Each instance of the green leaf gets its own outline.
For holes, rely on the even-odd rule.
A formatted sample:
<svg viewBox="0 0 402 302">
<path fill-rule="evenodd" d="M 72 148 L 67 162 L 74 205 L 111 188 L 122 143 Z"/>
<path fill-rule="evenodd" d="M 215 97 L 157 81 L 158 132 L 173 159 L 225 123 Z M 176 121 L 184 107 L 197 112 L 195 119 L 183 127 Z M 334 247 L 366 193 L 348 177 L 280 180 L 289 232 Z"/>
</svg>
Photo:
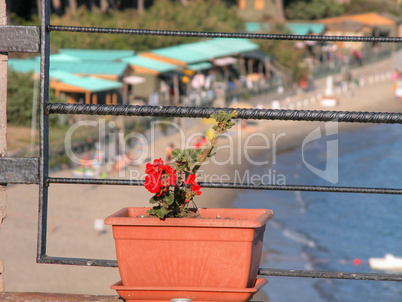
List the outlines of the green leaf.
<svg viewBox="0 0 402 302">
<path fill-rule="evenodd" d="M 163 200 L 164 200 L 164 202 L 168 205 L 172 205 L 174 201 L 174 197 L 173 194 L 168 194 L 170 195 L 165 196 Z"/>
<path fill-rule="evenodd" d="M 157 216 L 158 218 L 163 219 L 168 215 L 169 211 L 164 208 L 160 206 L 156 206 L 151 209 L 150 209 L 146 212 L 153 216 Z"/>
<path fill-rule="evenodd" d="M 180 157 L 181 155 L 181 150 L 179 149 L 174 149 L 172 152 L 173 159 L 174 157 L 175 159 Z"/>
<path fill-rule="evenodd" d="M 155 206 L 157 207 L 154 207 L 148 210 L 147 213 L 148 213 L 153 216 L 156 216 L 157 212 L 160 207 L 159 206 Z"/>
<path fill-rule="evenodd" d="M 186 165 L 179 165 L 177 166 L 176 167 L 176 171 L 178 172 L 182 172 L 186 169 Z"/>
<path fill-rule="evenodd" d="M 158 209 L 156 214 L 158 218 L 162 219 L 166 218 L 166 217 L 169 212 L 168 210 L 162 207 L 159 210 Z"/>
<path fill-rule="evenodd" d="M 195 162 L 201 153 L 202 153 L 203 149 L 195 149 L 197 150 L 192 150 L 191 154 L 190 155 L 190 160 L 193 162 Z"/>
<path fill-rule="evenodd" d="M 157 201 L 156 196 L 152 196 L 154 197 L 150 198 L 149 203 L 154 204 L 158 202 L 158 199 Z"/>
</svg>

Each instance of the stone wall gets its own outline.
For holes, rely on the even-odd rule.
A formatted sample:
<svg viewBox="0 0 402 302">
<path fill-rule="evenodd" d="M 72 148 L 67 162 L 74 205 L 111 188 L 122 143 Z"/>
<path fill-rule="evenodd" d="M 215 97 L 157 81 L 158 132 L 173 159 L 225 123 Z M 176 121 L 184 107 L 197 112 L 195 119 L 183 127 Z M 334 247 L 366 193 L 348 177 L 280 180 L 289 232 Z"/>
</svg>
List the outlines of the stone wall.
<svg viewBox="0 0 402 302">
<path fill-rule="evenodd" d="M 7 119 L 6 115 L 7 93 L 7 71 L 8 53 L 0 53 L 0 157 L 4 157 L 7 156 L 7 144 L 6 139 Z M 6 215 L 6 189 L 5 185 L 0 185 L 0 227 L 1 229 L 1 224 Z M 7 20 L 6 17 L 6 0 L 0 0 L 0 25 L 5 25 Z M 4 291 L 4 284 L 3 280 L 1 276 L 4 270 L 4 264 L 0 254 L 0 291 Z"/>
</svg>

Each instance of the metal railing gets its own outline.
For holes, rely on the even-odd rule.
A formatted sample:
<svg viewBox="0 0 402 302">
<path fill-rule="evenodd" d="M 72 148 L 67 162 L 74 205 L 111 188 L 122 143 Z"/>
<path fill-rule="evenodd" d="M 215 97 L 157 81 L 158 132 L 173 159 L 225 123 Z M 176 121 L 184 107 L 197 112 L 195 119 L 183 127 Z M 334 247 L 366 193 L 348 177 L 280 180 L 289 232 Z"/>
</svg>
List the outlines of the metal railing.
<svg viewBox="0 0 402 302">
<path fill-rule="evenodd" d="M 82 32 L 91 33 L 168 36 L 238 38 L 313 41 L 340 41 L 396 43 L 402 42 L 402 37 L 378 37 L 287 35 L 203 32 L 127 29 L 59 26 L 50 24 L 50 0 L 41 0 L 42 4 L 40 34 L 40 86 L 40 155 L 39 159 L 26 160 L 20 165 L 21 169 L 38 175 L 30 178 L 29 183 L 39 184 L 39 215 L 37 253 L 37 262 L 74 265 L 116 267 L 118 262 L 112 260 L 77 258 L 71 258 L 48 256 L 46 252 L 47 232 L 48 197 L 48 187 L 52 184 L 73 184 L 122 185 L 143 185 L 143 181 L 139 180 L 65 178 L 56 178 L 48 176 L 49 152 L 49 130 L 48 119 L 50 114 L 79 114 L 102 115 L 146 116 L 161 117 L 196 118 L 210 117 L 211 114 L 219 111 L 232 112 L 234 108 L 192 107 L 108 105 L 62 104 L 49 103 L 49 74 L 50 32 L 55 31 Z M 356 123 L 379 123 L 402 124 L 402 113 L 367 112 L 318 111 L 298 110 L 236 109 L 239 118 L 244 119 L 274 120 L 311 121 L 332 121 Z M 402 194 L 402 188 L 371 188 L 320 186 L 282 185 L 255 185 L 251 183 L 242 184 L 234 183 L 214 183 L 200 183 L 203 187 L 214 188 L 307 191 L 385 194 Z M 366 280 L 397 281 L 402 281 L 402 274 L 353 273 L 285 270 L 278 269 L 260 268 L 259 275 L 273 276 Z M 18 183 L 28 183 L 28 179 L 21 175 Z"/>
<path fill-rule="evenodd" d="M 392 55 L 392 48 L 388 47 L 384 49 L 380 49 L 376 51 L 365 51 L 361 62 L 354 58 L 350 54 L 345 62 L 340 61 L 342 60 L 337 59 L 331 62 L 323 63 L 320 64 L 316 67 L 311 70 L 312 78 L 316 80 L 327 77 L 327 76 L 341 73 L 344 68 L 348 71 L 363 66 L 375 63 L 391 57 Z"/>
</svg>

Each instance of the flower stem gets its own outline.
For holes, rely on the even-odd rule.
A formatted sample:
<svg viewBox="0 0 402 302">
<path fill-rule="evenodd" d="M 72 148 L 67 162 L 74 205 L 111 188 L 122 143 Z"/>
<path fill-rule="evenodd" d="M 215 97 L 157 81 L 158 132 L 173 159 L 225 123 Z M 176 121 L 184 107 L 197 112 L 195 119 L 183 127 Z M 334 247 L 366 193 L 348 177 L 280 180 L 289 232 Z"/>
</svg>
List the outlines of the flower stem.
<svg viewBox="0 0 402 302">
<path fill-rule="evenodd" d="M 212 140 L 211 139 L 210 147 L 204 150 L 199 157 L 197 162 L 195 166 L 193 167 L 192 172 L 193 174 L 197 174 L 196 173 L 201 166 L 203 162 L 207 159 L 216 143 L 219 133 L 216 133 Z"/>
</svg>

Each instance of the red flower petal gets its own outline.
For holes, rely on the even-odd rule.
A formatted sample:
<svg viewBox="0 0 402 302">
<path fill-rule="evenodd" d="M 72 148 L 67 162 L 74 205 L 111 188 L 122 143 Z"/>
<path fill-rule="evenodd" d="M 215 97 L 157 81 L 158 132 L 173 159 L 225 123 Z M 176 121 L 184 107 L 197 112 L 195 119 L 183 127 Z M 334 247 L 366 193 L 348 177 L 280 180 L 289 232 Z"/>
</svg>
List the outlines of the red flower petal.
<svg viewBox="0 0 402 302">
<path fill-rule="evenodd" d="M 196 175 L 194 174 L 190 174 L 187 178 L 184 183 L 187 184 L 189 184 L 194 185 L 195 183 Z"/>
<path fill-rule="evenodd" d="M 155 166 L 149 163 L 148 164 L 147 162 L 146 167 L 145 173 L 149 174 L 149 173 L 153 172 L 155 167 L 153 167 Z"/>
<path fill-rule="evenodd" d="M 152 193 L 156 193 L 160 191 L 161 184 L 160 186 L 161 180 L 160 181 L 161 175 L 155 172 L 152 172 L 152 173 L 146 176 L 145 179 L 145 183 L 144 185 L 147 190 Z M 163 186 L 163 183 L 162 184 Z"/>
</svg>

